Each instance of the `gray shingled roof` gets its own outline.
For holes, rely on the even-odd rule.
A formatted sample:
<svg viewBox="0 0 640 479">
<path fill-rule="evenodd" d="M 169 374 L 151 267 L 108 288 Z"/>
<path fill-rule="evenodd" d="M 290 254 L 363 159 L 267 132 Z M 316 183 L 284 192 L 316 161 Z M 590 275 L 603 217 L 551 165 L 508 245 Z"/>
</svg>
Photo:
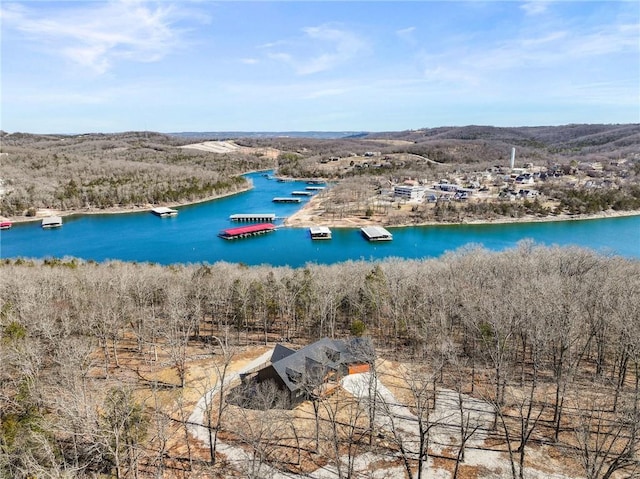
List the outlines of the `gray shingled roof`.
<svg viewBox="0 0 640 479">
<path fill-rule="evenodd" d="M 292 354 L 296 354 L 296 350 L 287 347 L 281 344 L 276 344 L 270 360 L 272 364 Z"/>
<path fill-rule="evenodd" d="M 328 370 L 337 370 L 342 365 L 346 365 L 358 362 L 366 362 L 370 360 L 373 349 L 371 343 L 364 338 L 356 338 L 348 342 L 327 338 L 323 338 L 291 354 L 286 353 L 292 350 L 281 345 L 282 350 L 278 351 L 278 344 L 272 356 L 272 366 L 290 391 L 294 391 L 306 384 L 317 385 Z"/>
</svg>

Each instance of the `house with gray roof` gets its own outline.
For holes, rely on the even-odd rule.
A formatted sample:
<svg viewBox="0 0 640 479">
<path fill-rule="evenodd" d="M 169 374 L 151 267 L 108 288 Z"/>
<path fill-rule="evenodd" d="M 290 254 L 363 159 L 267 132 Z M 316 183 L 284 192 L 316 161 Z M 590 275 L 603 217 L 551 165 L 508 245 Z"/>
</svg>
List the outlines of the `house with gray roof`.
<svg viewBox="0 0 640 479">
<path fill-rule="evenodd" d="M 374 361 L 375 355 L 373 346 L 369 338 L 354 338 L 348 341 L 328 338 L 323 338 L 297 351 L 280 344 L 275 347 L 268 365 L 242 378 L 245 384 L 252 382 L 256 384 L 272 381 L 285 396 L 290 407 L 294 407 L 305 400 L 320 396 L 325 392 L 334 388 L 342 377 L 351 374 L 370 371 L 370 364 Z"/>
</svg>

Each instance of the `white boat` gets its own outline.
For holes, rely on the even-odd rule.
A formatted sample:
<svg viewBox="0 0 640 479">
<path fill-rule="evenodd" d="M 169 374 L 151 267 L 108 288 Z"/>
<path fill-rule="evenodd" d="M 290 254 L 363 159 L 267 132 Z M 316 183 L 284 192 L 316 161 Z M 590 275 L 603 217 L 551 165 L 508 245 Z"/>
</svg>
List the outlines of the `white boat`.
<svg viewBox="0 0 640 479">
<path fill-rule="evenodd" d="M 312 240 L 322 240 L 331 239 L 331 231 L 328 227 L 322 226 L 313 226 L 309 228 L 310 234 Z"/>
<path fill-rule="evenodd" d="M 42 219 L 42 223 L 41 224 L 42 228 L 54 228 L 61 227 L 62 225 L 62 218 L 59 216 L 50 216 Z"/>
<path fill-rule="evenodd" d="M 178 212 L 177 210 L 166 207 L 156 207 L 151 210 L 152 213 L 160 217 L 168 217 L 175 216 L 179 213 Z"/>
</svg>

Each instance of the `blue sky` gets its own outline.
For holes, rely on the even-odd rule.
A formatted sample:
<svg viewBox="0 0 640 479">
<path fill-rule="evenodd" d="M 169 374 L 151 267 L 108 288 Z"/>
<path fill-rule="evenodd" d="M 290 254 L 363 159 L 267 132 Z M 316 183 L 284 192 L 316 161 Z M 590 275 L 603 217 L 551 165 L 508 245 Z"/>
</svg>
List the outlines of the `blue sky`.
<svg viewBox="0 0 640 479">
<path fill-rule="evenodd" d="M 112 1 L 66 2 L 44 1 L 13 2 L 4 0 L 1 7 L 1 129 L 12 132 L 55 133 L 110 132 L 145 130 L 165 132 L 192 131 L 343 131 L 383 131 L 472 124 L 505 126 L 640 122 L 640 4 L 636 1 L 497 1 L 319 2 L 297 1 Z"/>
</svg>

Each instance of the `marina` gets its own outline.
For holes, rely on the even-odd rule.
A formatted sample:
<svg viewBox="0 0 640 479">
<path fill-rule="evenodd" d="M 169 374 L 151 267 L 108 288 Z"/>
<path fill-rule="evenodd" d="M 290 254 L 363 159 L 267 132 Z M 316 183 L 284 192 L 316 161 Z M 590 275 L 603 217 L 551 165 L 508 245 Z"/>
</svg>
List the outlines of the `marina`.
<svg viewBox="0 0 640 479">
<path fill-rule="evenodd" d="M 228 218 L 232 221 L 241 222 L 274 222 L 277 216 L 273 213 L 251 213 L 247 214 L 233 214 Z"/>
<path fill-rule="evenodd" d="M 309 191 L 294 191 L 290 194 L 293 196 L 312 196 L 313 194 L 313 192 Z"/>
<path fill-rule="evenodd" d="M 53 228 L 61 227 L 62 225 L 62 218 L 59 216 L 50 216 L 42 219 L 41 226 L 41 227 L 46 229 Z"/>
<path fill-rule="evenodd" d="M 242 241 L 222 241 L 218 236 L 219 232 L 234 226 L 230 219 L 233 214 L 271 214 L 268 209 L 273 197 L 288 196 L 292 190 L 304 190 L 306 182 L 281 183 L 263 176 L 264 171 L 245 175 L 255 185 L 251 190 L 210 201 L 181 206 L 177 217 L 160 221 L 147 210 L 134 213 L 74 215 L 64 217 L 64 228 L 55 228 L 55 234 L 42 234 L 40 220 L 23 223 L 14 222 L 11 230 L 0 230 L 1 253 L 2 259 L 21 258 L 75 257 L 82 260 L 152 262 L 165 265 L 176 264 L 229 262 L 238 264 L 301 267 L 308 263 L 331 264 L 347 261 L 376 261 L 391 257 L 413 259 L 433 258 L 472 246 L 494 252 L 514 248 L 523 240 L 531 241 L 540 246 L 580 246 L 605 254 L 640 259 L 640 216 L 563 221 L 493 224 L 464 224 L 417 226 L 389 229 L 393 234 L 393 241 L 364 241 L 359 226 L 331 228 L 332 240 L 310 240 L 309 223 L 303 227 L 280 227 L 282 219 L 295 213 L 302 204 L 278 204 L 275 221 L 258 221 L 275 224 L 278 234 L 265 234 Z M 251 221 L 234 225 L 249 226 Z"/>
<path fill-rule="evenodd" d="M 302 201 L 301 198 L 289 197 L 276 197 L 272 199 L 272 202 L 277 203 L 299 203 Z"/>
<path fill-rule="evenodd" d="M 244 238 L 252 236 L 260 235 L 275 231 L 276 228 L 274 224 L 268 223 L 263 223 L 259 224 L 233 228 L 223 230 L 219 235 L 221 238 L 229 240 L 234 239 Z"/>
<path fill-rule="evenodd" d="M 391 241 L 393 238 L 392 234 L 384 228 L 379 226 L 370 226 L 361 228 L 361 232 L 364 237 L 369 241 Z"/>
<path fill-rule="evenodd" d="M 331 239 L 332 236 L 330 228 L 323 226 L 313 226 L 309 228 L 310 236 L 312 240 L 326 240 Z"/>
<path fill-rule="evenodd" d="M 305 189 L 309 191 L 320 191 L 325 189 L 325 187 L 323 186 L 307 186 Z"/>
<path fill-rule="evenodd" d="M 157 216 L 162 217 L 168 217 L 177 216 L 178 212 L 177 210 L 166 207 L 156 207 L 151 210 L 152 213 Z"/>
</svg>

